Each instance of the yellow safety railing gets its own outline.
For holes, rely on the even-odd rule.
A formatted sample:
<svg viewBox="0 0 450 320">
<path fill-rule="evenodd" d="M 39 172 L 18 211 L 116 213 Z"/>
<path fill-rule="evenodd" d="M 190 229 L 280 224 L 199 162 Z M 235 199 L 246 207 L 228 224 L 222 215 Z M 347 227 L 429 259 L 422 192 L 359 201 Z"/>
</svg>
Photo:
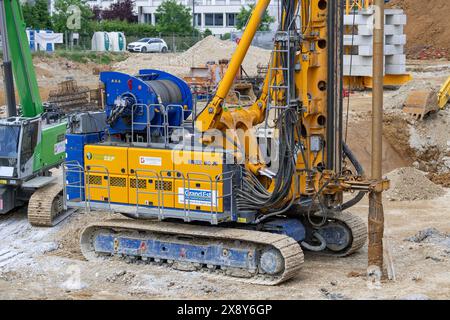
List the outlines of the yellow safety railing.
<svg viewBox="0 0 450 320">
<path fill-rule="evenodd" d="M 346 0 L 346 14 L 348 14 L 353 10 L 357 10 L 368 9 L 370 5 L 371 5 L 373 1 L 371 0 Z"/>
</svg>

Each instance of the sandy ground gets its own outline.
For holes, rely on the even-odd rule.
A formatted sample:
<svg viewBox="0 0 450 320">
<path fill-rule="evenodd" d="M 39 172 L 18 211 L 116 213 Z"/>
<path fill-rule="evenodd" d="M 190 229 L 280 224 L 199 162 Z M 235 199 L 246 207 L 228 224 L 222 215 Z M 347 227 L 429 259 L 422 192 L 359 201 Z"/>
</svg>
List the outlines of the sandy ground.
<svg viewBox="0 0 450 320">
<path fill-rule="evenodd" d="M 0 218 L 0 298 L 5 299 L 150 299 L 174 299 L 179 298 L 202 299 L 399 299 L 414 295 L 425 295 L 433 299 L 450 299 L 450 240 L 439 244 L 410 242 L 405 239 L 426 228 L 434 227 L 443 232 L 450 232 L 448 221 L 450 216 L 450 189 L 447 193 L 444 197 L 430 201 L 398 202 L 385 201 L 386 223 L 386 244 L 393 258 L 396 280 L 382 280 L 379 287 L 371 286 L 365 275 L 367 262 L 367 247 L 348 258 L 328 258 L 306 253 L 304 266 L 296 277 L 282 285 L 271 287 L 243 284 L 233 280 L 217 280 L 212 276 L 204 273 L 169 270 L 161 266 L 128 264 L 122 260 L 111 261 L 87 262 L 79 255 L 77 244 L 78 230 L 90 222 L 109 215 L 104 213 L 77 213 L 53 229 L 33 228 L 28 225 L 23 210 Z M 365 201 L 353 209 L 354 213 L 366 219 L 368 208 Z"/>
</svg>

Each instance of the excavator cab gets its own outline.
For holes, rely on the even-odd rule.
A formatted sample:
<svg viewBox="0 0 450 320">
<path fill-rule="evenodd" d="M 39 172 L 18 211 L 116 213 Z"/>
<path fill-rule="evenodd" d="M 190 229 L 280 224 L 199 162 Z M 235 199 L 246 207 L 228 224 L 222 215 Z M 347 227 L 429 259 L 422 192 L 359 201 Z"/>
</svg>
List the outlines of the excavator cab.
<svg viewBox="0 0 450 320">
<path fill-rule="evenodd" d="M 35 119 L 24 121 L 20 118 L 12 117 L 1 123 L 0 124 L 0 179 L 4 178 L 19 179 L 32 174 L 33 173 L 34 151 L 39 139 L 40 133 L 39 119 Z M 11 180 L 7 183 L 3 180 L 3 184 L 18 184 L 13 180 Z"/>
</svg>

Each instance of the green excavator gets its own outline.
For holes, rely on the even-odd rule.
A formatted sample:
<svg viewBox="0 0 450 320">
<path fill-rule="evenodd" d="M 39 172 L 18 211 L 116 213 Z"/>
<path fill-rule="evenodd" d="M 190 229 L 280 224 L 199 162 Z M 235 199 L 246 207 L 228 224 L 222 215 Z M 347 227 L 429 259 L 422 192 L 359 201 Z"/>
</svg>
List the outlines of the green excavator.
<svg viewBox="0 0 450 320">
<path fill-rule="evenodd" d="M 67 123 L 63 114 L 49 105 L 42 103 L 40 96 L 24 21 L 19 0 L 0 0 L 0 22 L 3 53 L 3 68 L 6 100 L 7 106 L 7 117 L 0 119 L 0 214 L 5 214 L 20 206 L 28 204 L 28 218 L 31 224 L 37 226 L 53 226 L 67 216 L 63 209 L 62 187 L 50 170 L 59 166 L 65 159 L 65 136 Z M 16 105 L 14 83 L 17 89 L 20 105 Z"/>
</svg>

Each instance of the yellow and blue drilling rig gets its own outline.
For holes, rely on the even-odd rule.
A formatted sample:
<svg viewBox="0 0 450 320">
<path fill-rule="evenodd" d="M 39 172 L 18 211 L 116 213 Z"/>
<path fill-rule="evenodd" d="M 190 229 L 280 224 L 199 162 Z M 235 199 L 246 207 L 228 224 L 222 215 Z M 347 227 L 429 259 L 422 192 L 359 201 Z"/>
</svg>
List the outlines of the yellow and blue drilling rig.
<svg viewBox="0 0 450 320">
<path fill-rule="evenodd" d="M 344 0 L 280 0 L 280 23 L 274 38 L 274 47 L 261 94 L 252 106 L 227 106 L 224 101 L 249 48 L 270 0 L 258 0 L 226 72 L 213 97 L 198 114 L 188 87 L 183 81 L 162 71 L 142 69 L 136 77 L 113 71 L 102 73 L 100 77 L 104 85 L 107 129 L 100 133 L 86 133 L 81 129 L 67 136 L 67 159 L 64 166 L 65 206 L 119 213 L 125 217 L 106 220 L 87 226 L 81 234 L 81 250 L 88 260 L 116 256 L 170 266 L 176 269 L 206 271 L 221 277 L 237 278 L 250 283 L 274 285 L 293 277 L 304 261 L 302 248 L 321 254 L 341 257 L 349 255 L 363 247 L 367 238 L 367 228 L 363 220 L 347 211 L 368 192 L 381 192 L 387 182 L 366 179 L 362 167 L 343 141 L 342 76 Z M 79 120 L 87 128 L 90 118 Z"/>
</svg>

